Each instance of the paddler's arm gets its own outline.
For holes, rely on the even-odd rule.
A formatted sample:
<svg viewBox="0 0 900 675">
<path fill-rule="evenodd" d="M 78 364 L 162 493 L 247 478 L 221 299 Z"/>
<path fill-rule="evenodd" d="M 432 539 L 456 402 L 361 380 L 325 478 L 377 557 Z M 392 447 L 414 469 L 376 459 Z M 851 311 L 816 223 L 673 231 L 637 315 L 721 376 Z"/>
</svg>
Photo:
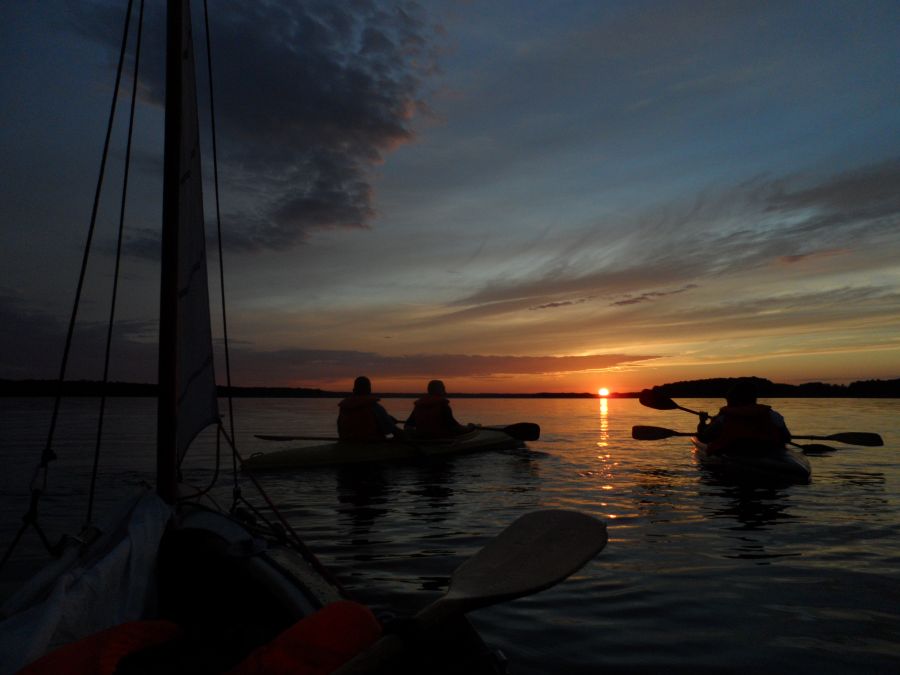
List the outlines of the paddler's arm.
<svg viewBox="0 0 900 675">
<path fill-rule="evenodd" d="M 791 443 L 792 436 L 782 415 L 773 409 L 770 409 L 770 414 L 771 418 L 781 433 L 782 439 L 785 444 Z"/>
<path fill-rule="evenodd" d="M 374 406 L 374 413 L 379 431 L 386 436 L 391 435 L 398 437 L 402 435 L 402 431 L 397 427 L 397 420 L 387 412 L 384 407 L 377 403 Z"/>
<path fill-rule="evenodd" d="M 697 436 L 701 441 L 705 440 L 705 436 L 709 422 L 709 416 L 707 412 L 699 412 L 699 420 L 697 426 Z"/>
<path fill-rule="evenodd" d="M 707 443 L 715 439 L 721 432 L 723 421 L 719 415 L 710 419 L 709 414 L 701 411 L 697 429 L 697 435 L 700 440 Z"/>
</svg>

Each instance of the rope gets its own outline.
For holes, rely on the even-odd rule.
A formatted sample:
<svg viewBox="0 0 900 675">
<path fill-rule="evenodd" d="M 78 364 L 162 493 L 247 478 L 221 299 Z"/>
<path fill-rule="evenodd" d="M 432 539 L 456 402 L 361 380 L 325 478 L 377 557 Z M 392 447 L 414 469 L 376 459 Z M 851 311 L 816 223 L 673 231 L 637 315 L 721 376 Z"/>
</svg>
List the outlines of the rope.
<svg viewBox="0 0 900 675">
<path fill-rule="evenodd" d="M 307 562 L 322 576 L 335 586 L 342 594 L 346 595 L 344 589 L 328 568 L 323 565 L 314 554 L 304 543 L 300 537 L 267 494 L 262 486 L 250 471 L 245 468 L 243 459 L 232 441 L 223 430 L 226 439 L 229 443 L 236 459 L 244 473 L 248 477 L 282 526 L 291 536 L 294 546 Z"/>
<path fill-rule="evenodd" d="M 91 524 L 99 463 L 106 404 L 107 399 L 106 388 L 108 381 L 112 334 L 114 324 L 120 272 L 122 245 L 133 136 L 142 35 L 144 4 L 144 0 L 141 0 L 139 8 L 132 90 L 124 167 L 123 185 L 121 197 L 112 293 L 106 339 L 101 399 L 88 501 L 85 527 Z"/>
<path fill-rule="evenodd" d="M 214 198 L 216 218 L 219 272 L 220 293 L 223 333 L 228 408 L 229 430 L 231 438 L 236 438 L 232 388 L 226 302 L 222 226 L 220 206 L 217 141 L 212 59 L 211 36 L 208 11 L 208 1 L 204 0 L 203 6 L 204 16 L 210 112 Z M 232 453 L 233 490 L 233 498 L 232 511 L 240 497 L 240 488 L 238 482 L 238 467 L 236 457 Z"/>
<path fill-rule="evenodd" d="M 83 290 L 97 217 L 117 104 L 118 95 L 124 63 L 133 4 L 133 0 L 128 0 L 115 81 L 99 171 L 90 220 L 73 306 L 70 316 L 59 374 L 57 381 L 57 387 L 46 444 L 42 452 L 40 461 L 34 472 L 31 483 L 31 506 L 23 518 L 24 524 L 0 562 L 0 570 L 11 556 L 14 548 L 29 525 L 33 525 L 50 554 L 55 554 L 54 548 L 37 523 L 37 508 L 40 497 L 46 486 L 48 464 L 57 458 L 52 447 L 62 399 L 63 388 L 80 301 Z M 39 489 L 37 484 L 40 477 L 42 485 Z"/>
</svg>

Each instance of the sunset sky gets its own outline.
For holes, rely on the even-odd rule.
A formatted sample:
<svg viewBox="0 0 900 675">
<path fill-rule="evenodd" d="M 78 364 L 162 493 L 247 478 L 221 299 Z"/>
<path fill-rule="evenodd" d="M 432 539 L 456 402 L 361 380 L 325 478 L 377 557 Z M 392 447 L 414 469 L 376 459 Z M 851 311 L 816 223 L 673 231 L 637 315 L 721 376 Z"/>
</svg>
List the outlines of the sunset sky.
<svg viewBox="0 0 900 675">
<path fill-rule="evenodd" d="M 231 359 L 235 384 L 349 388 L 355 375 L 369 374 L 377 391 L 420 392 L 431 377 L 444 379 L 450 392 L 630 391 L 677 380 L 749 375 L 790 383 L 900 378 L 900 2 L 882 2 L 626 1 L 243 2 L 210 2 Z M 126 3 L 71 1 L 0 3 L 0 224 L 0 378 L 56 377 L 90 217 Z M 154 381 L 161 187 L 162 4 L 152 1 L 146 11 L 136 135 L 112 379 Z M 131 75 L 121 87 L 119 122 L 69 377 L 100 377 Z M 210 188 L 205 202 L 211 225 L 214 214 Z M 211 294 L 218 297 L 217 273 L 211 273 Z M 195 36 L 203 23 L 195 6 Z"/>
</svg>

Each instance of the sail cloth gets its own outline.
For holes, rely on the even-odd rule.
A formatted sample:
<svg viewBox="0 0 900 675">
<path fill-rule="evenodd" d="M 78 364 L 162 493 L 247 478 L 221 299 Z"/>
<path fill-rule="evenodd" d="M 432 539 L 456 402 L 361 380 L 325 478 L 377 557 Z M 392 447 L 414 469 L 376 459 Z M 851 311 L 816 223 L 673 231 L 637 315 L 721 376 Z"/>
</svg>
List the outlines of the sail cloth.
<svg viewBox="0 0 900 675">
<path fill-rule="evenodd" d="M 179 464 L 196 435 L 209 425 L 219 421 L 216 393 L 210 318 L 203 202 L 195 64 L 189 3 L 185 2 L 180 4 L 182 12 L 180 109 L 177 113 L 181 119 L 178 159 L 178 175 L 177 194 L 173 196 L 177 203 L 177 293 L 175 362 L 176 412 L 176 451 Z"/>
<path fill-rule="evenodd" d="M 158 547 L 173 509 L 150 490 L 128 500 L 114 518 L 100 527 L 106 535 L 91 546 L 82 559 L 78 547 L 70 548 L 63 558 L 34 577 L 0 608 L 0 675 L 10 675 L 54 648 L 116 625 L 141 618 L 155 607 L 149 606 Z"/>
</svg>

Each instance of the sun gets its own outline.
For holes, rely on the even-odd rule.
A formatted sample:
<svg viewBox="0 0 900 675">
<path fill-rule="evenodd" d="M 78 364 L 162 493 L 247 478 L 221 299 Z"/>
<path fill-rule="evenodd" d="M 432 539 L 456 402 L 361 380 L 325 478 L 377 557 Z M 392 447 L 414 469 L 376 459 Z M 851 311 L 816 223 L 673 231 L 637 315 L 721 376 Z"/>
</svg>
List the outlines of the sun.
<svg viewBox="0 0 900 675">
<path fill-rule="evenodd" d="M 608 389 L 604 387 L 605 388 L 600 388 L 598 391 L 598 395 L 601 397 L 605 397 L 609 396 L 609 391 Z"/>
</svg>

